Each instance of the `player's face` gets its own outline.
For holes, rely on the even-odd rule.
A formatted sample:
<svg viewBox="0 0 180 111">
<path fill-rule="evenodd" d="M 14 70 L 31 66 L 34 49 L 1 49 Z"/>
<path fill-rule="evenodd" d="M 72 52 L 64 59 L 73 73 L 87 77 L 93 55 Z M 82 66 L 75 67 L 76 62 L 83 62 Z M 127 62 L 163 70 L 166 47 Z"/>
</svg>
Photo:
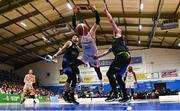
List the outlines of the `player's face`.
<svg viewBox="0 0 180 111">
<path fill-rule="evenodd" d="M 131 66 L 128 68 L 130 72 L 131 70 L 132 72 L 132 67 Z"/>
<path fill-rule="evenodd" d="M 31 68 L 29 71 L 29 74 L 33 74 L 33 70 Z"/>
<path fill-rule="evenodd" d="M 78 35 L 77 37 L 76 35 L 72 37 L 72 41 L 76 43 L 80 42 L 79 41 Z"/>
</svg>

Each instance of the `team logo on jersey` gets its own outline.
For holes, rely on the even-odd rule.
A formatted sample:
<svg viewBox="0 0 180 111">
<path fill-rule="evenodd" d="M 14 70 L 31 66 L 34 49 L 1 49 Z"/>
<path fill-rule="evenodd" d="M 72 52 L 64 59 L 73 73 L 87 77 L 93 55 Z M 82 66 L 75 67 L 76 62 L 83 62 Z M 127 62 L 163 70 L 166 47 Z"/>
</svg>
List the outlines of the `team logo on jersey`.
<svg viewBox="0 0 180 111">
<path fill-rule="evenodd" d="M 83 43 L 83 47 L 86 49 L 90 49 L 91 47 L 92 40 L 86 37 L 85 39 L 84 37 Z"/>
</svg>

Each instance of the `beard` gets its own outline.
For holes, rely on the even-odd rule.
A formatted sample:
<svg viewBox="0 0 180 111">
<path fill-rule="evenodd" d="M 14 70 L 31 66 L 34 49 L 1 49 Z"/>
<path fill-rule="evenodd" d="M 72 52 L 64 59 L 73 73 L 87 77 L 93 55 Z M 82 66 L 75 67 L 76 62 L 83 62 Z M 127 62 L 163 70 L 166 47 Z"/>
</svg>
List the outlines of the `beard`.
<svg viewBox="0 0 180 111">
<path fill-rule="evenodd" d="M 73 40 L 74 43 L 78 43 L 78 40 Z"/>
</svg>

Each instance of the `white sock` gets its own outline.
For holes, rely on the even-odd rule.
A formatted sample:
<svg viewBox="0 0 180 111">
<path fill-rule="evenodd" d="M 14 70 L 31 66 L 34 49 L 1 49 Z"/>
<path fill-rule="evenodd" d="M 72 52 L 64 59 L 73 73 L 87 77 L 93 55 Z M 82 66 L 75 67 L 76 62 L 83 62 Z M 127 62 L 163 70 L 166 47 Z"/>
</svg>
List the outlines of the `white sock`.
<svg viewBox="0 0 180 111">
<path fill-rule="evenodd" d="M 103 82 L 104 81 L 100 80 L 100 84 L 103 84 Z"/>
</svg>

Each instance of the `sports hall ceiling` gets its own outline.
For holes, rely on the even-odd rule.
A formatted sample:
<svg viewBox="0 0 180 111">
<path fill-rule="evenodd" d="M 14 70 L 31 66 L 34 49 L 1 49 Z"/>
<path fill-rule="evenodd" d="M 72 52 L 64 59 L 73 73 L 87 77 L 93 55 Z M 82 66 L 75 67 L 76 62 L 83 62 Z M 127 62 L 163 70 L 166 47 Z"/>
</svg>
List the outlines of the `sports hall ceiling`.
<svg viewBox="0 0 180 111">
<path fill-rule="evenodd" d="M 72 29 L 71 22 L 72 11 L 67 5 L 68 2 L 72 7 L 76 5 L 81 7 L 80 13 L 81 17 L 78 17 L 78 20 L 85 19 L 87 24 L 91 27 L 95 20 L 91 11 L 88 7 L 89 4 L 95 4 L 99 13 L 101 18 L 100 27 L 97 32 L 97 45 L 110 45 L 112 36 L 112 31 L 111 27 L 103 10 L 104 3 L 107 4 L 109 10 L 117 24 L 122 28 L 124 35 L 126 35 L 128 39 L 128 46 L 134 46 L 145 47 L 149 48 L 154 47 L 162 48 L 179 49 L 180 35 L 180 27 L 172 29 L 165 30 L 161 30 L 161 25 L 163 20 L 170 19 L 180 19 L 180 0 L 0 0 L 0 62 L 14 66 L 18 68 L 31 63 L 41 60 L 38 56 L 42 56 L 47 54 L 51 54 L 57 51 L 59 47 L 63 45 L 68 39 L 69 41 L 74 33 Z M 179 21 L 178 24 L 180 25 Z"/>
</svg>

